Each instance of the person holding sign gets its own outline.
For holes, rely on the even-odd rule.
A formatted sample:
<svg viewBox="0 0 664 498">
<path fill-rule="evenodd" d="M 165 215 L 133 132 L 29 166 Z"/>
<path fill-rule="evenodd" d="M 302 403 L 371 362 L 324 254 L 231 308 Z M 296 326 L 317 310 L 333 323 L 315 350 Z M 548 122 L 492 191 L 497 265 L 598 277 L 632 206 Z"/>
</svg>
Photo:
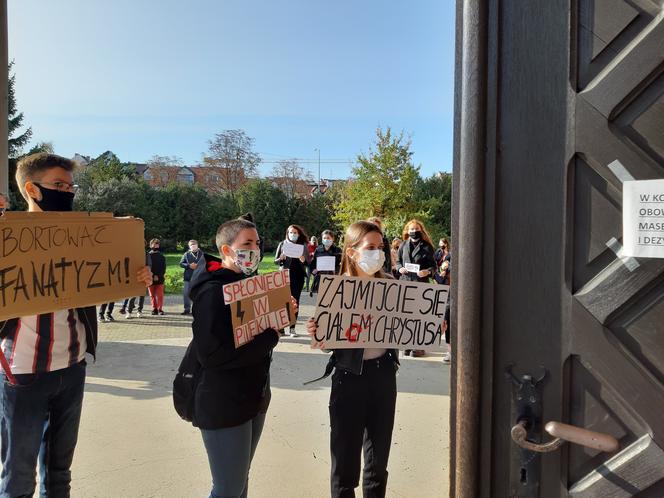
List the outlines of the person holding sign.
<svg viewBox="0 0 664 498">
<path fill-rule="evenodd" d="M 402 236 L 403 240 L 398 252 L 397 259 L 397 270 L 400 276 L 399 279 L 404 280 L 428 283 L 430 279 L 436 272 L 436 263 L 434 257 L 434 250 L 431 239 L 424 226 L 419 220 L 414 219 L 405 224 Z M 421 350 L 412 350 L 412 357 L 420 357 L 425 355 L 425 352 Z M 404 350 L 406 355 L 411 354 L 411 350 Z"/>
<path fill-rule="evenodd" d="M 224 285 L 240 281 L 254 272 L 260 263 L 257 231 L 254 223 L 236 218 L 221 225 L 216 233 L 216 244 L 220 252 L 221 259 L 205 254 L 206 264 L 198 267 L 192 277 L 190 294 L 193 304 L 193 341 L 188 351 L 194 351 L 200 365 L 194 397 L 192 423 L 201 430 L 212 475 L 212 497 L 247 496 L 249 468 L 261 435 L 271 397 L 269 374 L 272 352 L 279 339 L 278 331 L 267 329 L 255 336 L 253 340 L 236 349 L 230 306 L 224 304 Z"/>
<path fill-rule="evenodd" d="M 0 496 L 33 496 L 36 487 L 35 474 L 38 458 L 41 484 L 40 496 L 69 496 L 71 477 L 70 469 L 77 441 L 83 398 L 86 370 L 85 352 L 95 356 L 97 340 L 97 323 L 95 305 L 83 308 L 64 309 L 38 315 L 16 317 L 0 322 L 1 358 L 4 372 L 0 395 L 0 427 L 2 471 L 0 486 Z M 16 180 L 30 212 L 53 211 L 72 211 L 76 188 L 73 178 L 75 162 L 53 154 L 39 153 L 24 157 L 17 165 Z M 148 268 L 142 268 L 136 278 L 146 286 L 150 284 L 152 276 Z"/>
<path fill-rule="evenodd" d="M 151 315 L 164 315 L 163 307 L 164 299 L 164 287 L 166 268 L 166 260 L 160 249 L 160 239 L 154 237 L 150 242 L 150 250 L 149 254 L 151 263 L 151 268 L 153 276 L 153 281 L 149 288 L 149 293 L 153 310 Z"/>
<path fill-rule="evenodd" d="M 286 232 L 286 239 L 279 243 L 275 255 L 275 263 L 290 270 L 290 278 L 291 294 L 295 299 L 299 305 L 300 298 L 304 285 L 306 273 L 306 267 L 310 262 L 309 254 L 307 250 L 307 236 L 302 227 L 295 225 L 290 225 Z M 295 325 L 290 326 L 290 337 L 297 337 L 295 330 Z"/>
<path fill-rule="evenodd" d="M 334 244 L 335 240 L 334 233 L 330 230 L 326 230 L 322 232 L 322 244 L 318 246 L 313 255 L 311 266 L 314 277 L 314 281 L 311 288 L 311 294 L 316 293 L 318 290 L 321 274 L 338 274 L 341 262 L 342 252 L 340 248 Z"/>
<path fill-rule="evenodd" d="M 359 484 L 362 451 L 364 455 L 363 496 L 368 497 L 385 497 L 388 475 L 387 468 L 394 422 L 396 399 L 396 371 L 398 367 L 398 355 L 395 349 L 335 349 L 326 368 L 325 377 L 334 370 L 329 406 L 331 433 L 331 497 L 336 498 L 355 497 L 354 490 Z M 344 241 L 341 275 L 365 278 L 393 278 L 382 270 L 385 257 L 382 232 L 376 224 L 364 221 L 353 223 L 347 230 Z M 307 323 L 308 333 L 313 336 L 318 328 L 316 322 L 311 318 Z"/>
</svg>

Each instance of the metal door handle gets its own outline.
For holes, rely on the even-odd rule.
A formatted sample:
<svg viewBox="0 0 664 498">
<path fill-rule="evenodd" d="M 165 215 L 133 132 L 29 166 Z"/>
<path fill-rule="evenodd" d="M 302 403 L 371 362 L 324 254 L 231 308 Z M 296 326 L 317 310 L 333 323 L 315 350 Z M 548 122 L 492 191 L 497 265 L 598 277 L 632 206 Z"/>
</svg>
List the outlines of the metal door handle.
<svg viewBox="0 0 664 498">
<path fill-rule="evenodd" d="M 545 427 L 545 431 L 556 439 L 549 442 L 541 444 L 532 442 L 527 440 L 527 420 L 521 420 L 512 428 L 511 433 L 512 438 L 516 444 L 525 449 L 540 453 L 544 453 L 554 451 L 567 442 L 573 443 L 605 452 L 614 452 L 619 448 L 619 444 L 616 438 L 610 435 L 600 433 L 559 422 L 548 422 Z"/>
</svg>

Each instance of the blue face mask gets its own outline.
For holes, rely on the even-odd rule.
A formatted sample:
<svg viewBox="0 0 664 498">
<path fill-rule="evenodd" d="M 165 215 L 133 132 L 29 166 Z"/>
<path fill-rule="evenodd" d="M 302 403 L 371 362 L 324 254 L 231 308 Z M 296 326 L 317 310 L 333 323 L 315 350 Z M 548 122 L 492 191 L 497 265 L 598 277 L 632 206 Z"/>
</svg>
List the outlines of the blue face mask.
<svg viewBox="0 0 664 498">
<path fill-rule="evenodd" d="M 295 233 L 292 233 L 288 235 L 288 239 L 292 242 L 297 242 L 298 238 L 299 238 L 299 234 Z"/>
<path fill-rule="evenodd" d="M 333 243 L 334 242 L 330 239 L 323 239 L 323 241 L 322 242 L 325 247 L 330 247 Z"/>
</svg>

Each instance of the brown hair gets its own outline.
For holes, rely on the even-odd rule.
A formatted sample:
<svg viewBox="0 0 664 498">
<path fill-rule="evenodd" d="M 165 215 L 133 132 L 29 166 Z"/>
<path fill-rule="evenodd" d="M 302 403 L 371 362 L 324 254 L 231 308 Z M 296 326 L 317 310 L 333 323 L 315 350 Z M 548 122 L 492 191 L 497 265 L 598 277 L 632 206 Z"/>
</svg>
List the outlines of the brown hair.
<svg viewBox="0 0 664 498">
<path fill-rule="evenodd" d="M 406 223 L 403 228 L 402 237 L 404 241 L 409 238 L 408 229 L 409 225 L 414 224 L 418 224 L 422 233 L 422 240 L 424 241 L 432 247 L 434 246 L 429 235 L 424 225 L 420 220 L 416 219 L 412 219 Z"/>
<path fill-rule="evenodd" d="M 221 251 L 221 247 L 224 245 L 231 245 L 237 237 L 240 232 L 245 229 L 256 229 L 256 225 L 253 223 L 244 219 L 240 218 L 228 221 L 219 226 L 217 230 L 215 241 L 218 250 Z"/>
<path fill-rule="evenodd" d="M 374 232 L 382 236 L 382 232 L 376 224 L 368 221 L 359 221 L 350 225 L 346 231 L 344 239 L 344 243 L 342 251 L 342 259 L 340 275 L 358 276 L 356 263 L 348 256 L 347 252 L 349 248 L 356 248 L 367 234 Z M 376 277 L 381 278 L 387 278 L 381 269 L 373 275 Z"/>
<path fill-rule="evenodd" d="M 151 249 L 153 245 L 153 244 L 157 243 L 157 244 L 161 245 L 160 243 L 160 239 L 158 238 L 154 238 L 150 240 L 149 245 Z"/>
<path fill-rule="evenodd" d="M 449 242 L 447 238 L 444 237 L 440 239 L 439 243 L 442 242 L 446 247 L 449 253 L 450 251 L 451 253 L 451 248 Z"/>
<path fill-rule="evenodd" d="M 289 225 L 286 231 L 285 235 L 285 239 L 288 240 L 288 231 L 292 228 L 296 229 L 298 231 L 299 235 L 298 239 L 295 243 L 302 245 L 306 245 L 309 239 L 304 230 L 301 226 L 293 224 Z"/>
<path fill-rule="evenodd" d="M 391 244 L 391 248 L 396 250 L 397 249 L 399 248 L 402 242 L 402 240 L 398 238 L 394 238 Z"/>
<path fill-rule="evenodd" d="M 336 238 L 334 234 L 331 230 L 327 229 L 323 231 L 321 235 L 321 240 L 323 236 L 328 235 L 328 236 L 332 237 L 333 240 L 336 240 Z"/>
<path fill-rule="evenodd" d="M 59 167 L 69 172 L 75 171 L 77 165 L 73 160 L 54 154 L 44 152 L 40 152 L 25 157 L 18 162 L 15 177 L 17 184 L 22 195 L 27 201 L 27 193 L 25 190 L 25 184 L 27 181 L 38 182 L 42 173 L 53 168 Z"/>
</svg>

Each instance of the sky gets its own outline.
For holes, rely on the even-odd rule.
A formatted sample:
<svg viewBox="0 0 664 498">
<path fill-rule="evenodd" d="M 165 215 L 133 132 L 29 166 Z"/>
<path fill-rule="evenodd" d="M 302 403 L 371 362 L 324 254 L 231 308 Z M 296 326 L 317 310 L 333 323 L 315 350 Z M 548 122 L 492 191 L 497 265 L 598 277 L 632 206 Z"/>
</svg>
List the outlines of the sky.
<svg viewBox="0 0 664 498">
<path fill-rule="evenodd" d="M 254 150 L 262 156 L 261 174 L 268 174 L 276 161 L 296 157 L 317 178 L 319 148 L 322 178 L 346 178 L 359 153 L 367 153 L 373 145 L 377 126 L 403 132 L 412 139 L 413 160 L 424 176 L 452 169 L 454 37 L 454 0 L 414 0 L 408 3 L 391 0 L 194 0 L 187 2 L 179 0 L 8 0 L 9 58 L 14 61 L 18 107 L 33 130 L 33 142 L 52 141 L 56 153 L 70 157 L 77 153 L 94 157 L 110 149 L 123 161 L 145 162 L 154 155 L 179 156 L 188 166 L 199 163 L 213 135 L 227 129 L 242 129 L 255 140 Z"/>
</svg>

